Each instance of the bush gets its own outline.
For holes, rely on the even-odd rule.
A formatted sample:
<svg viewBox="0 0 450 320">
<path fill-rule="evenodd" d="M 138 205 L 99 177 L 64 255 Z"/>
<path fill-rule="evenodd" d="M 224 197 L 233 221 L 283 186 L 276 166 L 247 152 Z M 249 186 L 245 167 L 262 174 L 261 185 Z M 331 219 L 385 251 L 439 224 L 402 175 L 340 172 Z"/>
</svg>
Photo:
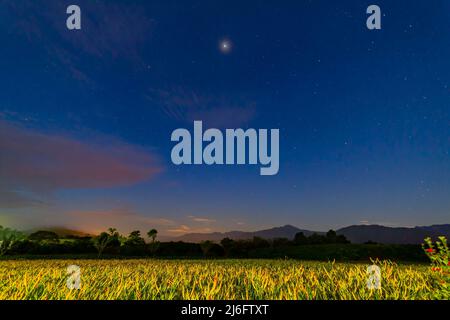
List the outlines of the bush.
<svg viewBox="0 0 450 320">
<path fill-rule="evenodd" d="M 437 277 L 437 281 L 442 285 L 442 290 L 436 293 L 436 299 L 447 299 L 450 295 L 450 251 L 448 247 L 447 239 L 441 235 L 435 243 L 432 242 L 431 238 L 427 238 L 423 241 L 426 243 L 421 245 L 431 262 L 431 269 Z"/>
</svg>

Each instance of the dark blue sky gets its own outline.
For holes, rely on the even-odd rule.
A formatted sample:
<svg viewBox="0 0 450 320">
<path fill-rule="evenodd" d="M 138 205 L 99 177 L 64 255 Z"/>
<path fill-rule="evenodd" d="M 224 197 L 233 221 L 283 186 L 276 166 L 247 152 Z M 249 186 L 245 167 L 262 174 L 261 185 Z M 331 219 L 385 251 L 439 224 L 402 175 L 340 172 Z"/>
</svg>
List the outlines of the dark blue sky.
<svg viewBox="0 0 450 320">
<path fill-rule="evenodd" d="M 94 231 L 114 225 L 123 230 L 156 226 L 162 234 L 175 235 L 185 232 L 238 229 L 251 230 L 290 223 L 299 227 L 320 230 L 364 223 L 404 226 L 450 223 L 450 4 L 446 1 L 257 1 L 103 1 L 4 1 L 0 3 L 0 179 L 0 223 L 20 228 L 45 225 L 63 225 Z M 259 166 L 175 166 L 170 162 L 171 132 L 181 126 L 192 130 L 193 120 L 202 120 L 206 126 L 222 128 L 280 128 L 280 170 L 277 176 L 259 176 Z M 82 12 L 82 30 L 70 31 L 66 28 L 66 6 L 78 3 Z M 369 31 L 366 27 L 366 8 L 371 4 L 379 5 L 382 12 L 382 30 Z M 222 52 L 218 46 L 224 39 L 233 45 L 229 53 Z"/>
</svg>

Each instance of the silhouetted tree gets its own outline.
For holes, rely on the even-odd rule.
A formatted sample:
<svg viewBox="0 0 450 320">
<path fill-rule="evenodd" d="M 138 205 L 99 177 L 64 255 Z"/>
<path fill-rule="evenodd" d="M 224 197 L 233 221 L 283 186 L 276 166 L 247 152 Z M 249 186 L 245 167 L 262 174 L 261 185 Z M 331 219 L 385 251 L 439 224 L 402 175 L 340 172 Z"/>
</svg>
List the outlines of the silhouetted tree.
<svg viewBox="0 0 450 320">
<path fill-rule="evenodd" d="M 323 244 L 327 242 L 327 241 L 326 237 L 320 235 L 316 233 L 313 233 L 312 235 L 308 237 L 308 244 L 315 244 L 313 245 L 319 244 Z"/>
<path fill-rule="evenodd" d="M 151 242 L 155 242 L 157 235 L 158 231 L 156 229 L 152 229 L 147 232 L 147 236 L 151 239 Z"/>
<path fill-rule="evenodd" d="M 102 232 L 101 234 L 96 237 L 93 238 L 93 243 L 98 252 L 98 257 L 100 257 L 108 245 L 111 240 L 111 238 L 109 234 L 105 232 Z"/>
<path fill-rule="evenodd" d="M 278 247 L 287 246 L 291 244 L 291 241 L 289 239 L 285 238 L 276 238 L 272 240 L 273 247 Z"/>
<path fill-rule="evenodd" d="M 214 243 L 212 241 L 208 240 L 204 241 L 203 240 L 200 244 L 202 251 L 204 255 L 204 256 L 208 256 L 210 249 L 213 247 Z"/>
<path fill-rule="evenodd" d="M 343 244 L 348 244 L 351 242 L 343 235 L 338 235 L 336 239 L 336 243 Z"/>
<path fill-rule="evenodd" d="M 139 229 L 131 232 L 125 242 L 125 245 L 132 246 L 144 246 L 145 244 L 145 240 L 141 237 Z"/>
<path fill-rule="evenodd" d="M 151 239 L 151 241 L 148 245 L 148 248 L 151 255 L 157 254 L 156 253 L 160 245 L 159 241 L 156 241 L 156 239 L 158 232 L 156 229 L 152 229 L 147 232 L 147 236 Z"/>
<path fill-rule="evenodd" d="M 256 249 L 259 248 L 265 248 L 270 247 L 270 242 L 267 240 L 263 238 L 259 237 L 253 237 L 252 243 L 252 247 Z"/>
<path fill-rule="evenodd" d="M 326 234 L 326 239 L 328 243 L 336 243 L 337 241 L 337 235 L 335 231 L 333 230 L 329 230 Z"/>
<path fill-rule="evenodd" d="M 225 255 L 225 251 L 223 247 L 221 245 L 214 243 L 213 243 L 211 247 L 209 249 L 207 255 L 210 257 L 222 257 Z"/>
<path fill-rule="evenodd" d="M 303 232 L 299 232 L 295 235 L 294 242 L 295 244 L 300 245 L 304 245 L 308 244 L 308 240 L 306 236 L 305 236 Z"/>
<path fill-rule="evenodd" d="M 235 243 L 235 241 L 230 238 L 227 237 L 227 238 L 222 239 L 220 243 L 224 249 L 225 254 L 226 256 L 230 256 L 231 251 L 232 253 L 232 248 L 234 247 Z"/>
<path fill-rule="evenodd" d="M 120 245 L 120 241 L 119 239 L 120 235 L 115 228 L 109 228 L 107 234 L 107 232 L 103 232 L 99 235 L 98 236 L 93 238 L 92 240 L 95 248 L 96 248 L 98 252 L 98 256 L 100 257 L 105 250 L 109 247 L 119 247 Z"/>
</svg>

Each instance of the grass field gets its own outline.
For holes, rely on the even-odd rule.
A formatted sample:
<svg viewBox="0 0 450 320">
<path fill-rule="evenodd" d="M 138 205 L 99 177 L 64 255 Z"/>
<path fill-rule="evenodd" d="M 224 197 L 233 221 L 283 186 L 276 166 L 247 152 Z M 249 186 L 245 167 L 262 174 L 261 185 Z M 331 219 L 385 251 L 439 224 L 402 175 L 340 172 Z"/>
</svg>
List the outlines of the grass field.
<svg viewBox="0 0 450 320">
<path fill-rule="evenodd" d="M 367 285 L 367 264 L 309 262 L 288 260 L 140 260 L 0 260 L 0 299 L 184 299 L 352 299 L 448 299 L 449 297 L 442 279 L 433 273 L 428 265 L 398 265 L 388 262 L 377 263 L 381 270 L 381 290 L 368 290 Z M 67 267 L 73 264 L 79 266 L 81 271 L 81 290 L 71 290 L 67 288 Z"/>
</svg>

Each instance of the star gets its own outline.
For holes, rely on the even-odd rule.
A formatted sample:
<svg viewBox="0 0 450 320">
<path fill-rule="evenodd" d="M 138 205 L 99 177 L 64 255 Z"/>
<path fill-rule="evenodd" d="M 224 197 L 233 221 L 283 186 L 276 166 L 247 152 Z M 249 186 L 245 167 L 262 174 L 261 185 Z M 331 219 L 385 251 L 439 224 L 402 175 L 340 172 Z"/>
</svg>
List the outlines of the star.
<svg viewBox="0 0 450 320">
<path fill-rule="evenodd" d="M 230 52 L 232 48 L 232 44 L 230 40 L 225 39 L 221 41 L 220 40 L 219 48 L 222 53 L 226 54 Z"/>
</svg>

